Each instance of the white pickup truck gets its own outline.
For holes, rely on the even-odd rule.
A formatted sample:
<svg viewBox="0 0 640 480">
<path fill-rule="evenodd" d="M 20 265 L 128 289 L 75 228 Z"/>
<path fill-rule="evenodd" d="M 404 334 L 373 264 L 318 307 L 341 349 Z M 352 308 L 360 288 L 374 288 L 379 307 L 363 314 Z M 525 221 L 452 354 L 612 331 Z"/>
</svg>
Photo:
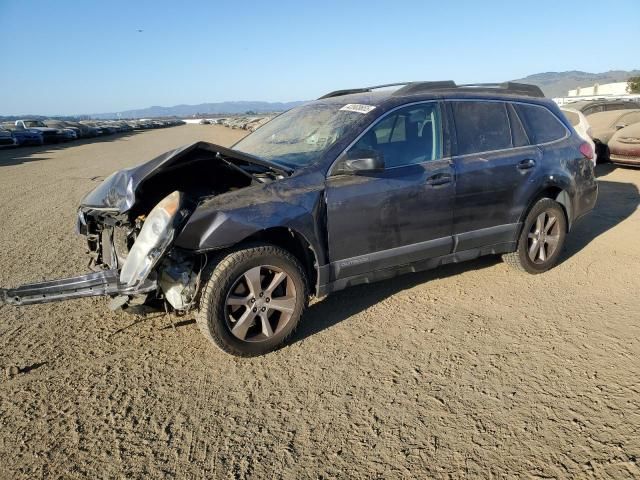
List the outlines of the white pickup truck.
<svg viewBox="0 0 640 480">
<path fill-rule="evenodd" d="M 66 140 L 66 136 L 64 130 L 48 127 L 46 125 L 42 120 L 26 119 L 24 120 L 15 120 L 15 126 L 16 130 L 24 130 L 39 131 L 42 135 L 45 143 L 57 143 Z"/>
</svg>

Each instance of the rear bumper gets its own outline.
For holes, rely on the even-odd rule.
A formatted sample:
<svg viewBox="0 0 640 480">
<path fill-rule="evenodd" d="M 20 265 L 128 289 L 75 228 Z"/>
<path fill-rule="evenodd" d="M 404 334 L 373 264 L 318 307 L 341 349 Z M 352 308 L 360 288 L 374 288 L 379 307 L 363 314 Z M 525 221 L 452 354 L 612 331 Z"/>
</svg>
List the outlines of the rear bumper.
<svg viewBox="0 0 640 480">
<path fill-rule="evenodd" d="M 615 153 L 610 153 L 609 157 L 611 162 L 617 164 L 629 165 L 636 166 L 640 166 L 640 154 L 636 155 L 623 155 Z"/>
<path fill-rule="evenodd" d="M 595 180 L 592 184 L 582 190 L 580 195 L 572 200 L 571 204 L 573 208 L 569 209 L 573 212 L 569 216 L 569 231 L 573 230 L 574 226 L 595 208 L 598 196 L 599 190 L 598 184 Z"/>
<path fill-rule="evenodd" d="M 39 304 L 78 298 L 97 296 L 132 295 L 143 294 L 156 290 L 157 285 L 155 280 L 147 280 L 140 286 L 136 288 L 128 287 L 119 283 L 119 272 L 115 270 L 104 270 L 70 278 L 28 284 L 12 289 L 0 289 L 0 304 L 21 305 Z"/>
</svg>

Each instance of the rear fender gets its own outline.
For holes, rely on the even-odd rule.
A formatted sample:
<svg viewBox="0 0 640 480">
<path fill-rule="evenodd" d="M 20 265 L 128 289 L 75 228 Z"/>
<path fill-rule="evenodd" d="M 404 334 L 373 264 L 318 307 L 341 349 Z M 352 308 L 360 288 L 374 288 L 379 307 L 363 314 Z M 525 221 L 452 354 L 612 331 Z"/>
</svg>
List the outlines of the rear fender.
<svg viewBox="0 0 640 480">
<path fill-rule="evenodd" d="M 574 217 L 571 196 L 571 185 L 568 180 L 550 175 L 548 180 L 544 182 L 541 186 L 528 195 L 528 200 L 524 203 L 525 207 L 522 212 L 519 221 L 522 225 L 523 224 L 529 212 L 540 198 L 550 198 L 556 201 L 563 207 L 567 220 L 567 227 L 570 232 Z"/>
</svg>

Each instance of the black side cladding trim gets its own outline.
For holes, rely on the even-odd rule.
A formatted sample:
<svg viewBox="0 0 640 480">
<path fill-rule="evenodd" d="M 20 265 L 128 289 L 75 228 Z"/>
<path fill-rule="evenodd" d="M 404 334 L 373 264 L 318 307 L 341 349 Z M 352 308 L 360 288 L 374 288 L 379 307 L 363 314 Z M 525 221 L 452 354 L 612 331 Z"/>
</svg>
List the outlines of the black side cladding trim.
<svg viewBox="0 0 640 480">
<path fill-rule="evenodd" d="M 331 278 L 334 280 L 386 268 L 393 267 L 397 265 L 422 260 L 428 258 L 435 257 L 451 253 L 453 246 L 453 237 L 445 237 L 412 244 L 353 257 L 335 261 L 331 263 Z"/>
<path fill-rule="evenodd" d="M 511 242 L 516 240 L 521 227 L 521 223 L 514 223 L 512 224 L 507 224 L 475 230 L 454 235 L 457 239 L 455 252 L 463 251 L 475 248 L 480 248 L 485 245 L 491 245 Z"/>
<path fill-rule="evenodd" d="M 343 259 L 331 262 L 330 267 L 332 281 L 377 270 L 393 267 L 427 259 L 483 247 L 487 245 L 493 245 L 514 242 L 521 227 L 521 222 L 495 226 L 422 242 Z"/>
<path fill-rule="evenodd" d="M 446 264 L 462 262 L 475 259 L 487 255 L 492 255 L 512 252 L 516 249 L 517 241 L 499 244 L 486 246 L 480 248 L 472 249 L 450 254 L 404 264 L 339 279 L 327 284 L 321 285 L 318 289 L 317 296 L 321 297 L 355 285 L 366 284 L 388 279 L 407 273 L 413 273 L 433 269 Z"/>
</svg>

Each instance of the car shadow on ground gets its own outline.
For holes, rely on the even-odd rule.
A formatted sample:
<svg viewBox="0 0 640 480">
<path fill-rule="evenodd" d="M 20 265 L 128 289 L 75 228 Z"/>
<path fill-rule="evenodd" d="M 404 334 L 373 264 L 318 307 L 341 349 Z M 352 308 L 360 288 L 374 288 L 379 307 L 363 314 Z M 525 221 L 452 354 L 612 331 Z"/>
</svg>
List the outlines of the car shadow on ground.
<svg viewBox="0 0 640 480">
<path fill-rule="evenodd" d="M 291 343 L 295 343 L 335 325 L 395 294 L 431 280 L 461 274 L 467 271 L 490 267 L 501 261 L 499 256 L 488 256 L 471 261 L 443 266 L 432 270 L 406 275 L 372 284 L 358 286 L 338 292 L 310 306 L 305 314 Z M 567 239 L 561 262 L 578 253 L 594 239 L 616 226 L 633 214 L 640 203 L 640 194 L 635 184 L 600 180 L 598 201 L 594 210 L 577 223 Z M 603 166 L 599 171 L 599 177 L 611 172 L 615 167 Z"/>
<path fill-rule="evenodd" d="M 598 180 L 599 189 L 597 202 L 593 211 L 577 221 L 567 238 L 561 261 L 567 260 L 584 248 L 594 239 L 616 226 L 632 215 L 640 204 L 640 193 L 636 185 L 632 183 Z M 600 177 L 612 171 L 615 167 L 604 164 L 598 173 Z"/>
<path fill-rule="evenodd" d="M 0 149 L 0 167 L 17 165 L 34 161 L 39 161 L 48 160 L 50 157 L 43 156 L 55 151 L 71 147 L 104 142 L 126 138 L 141 133 L 145 131 L 135 131 L 133 132 L 124 132 L 100 137 L 88 138 L 66 142 L 36 146 L 25 146 Z"/>
<path fill-rule="evenodd" d="M 499 256 L 487 256 L 470 261 L 454 264 L 448 264 L 432 270 L 402 275 L 392 279 L 364 285 L 360 285 L 337 292 L 324 299 L 309 306 L 291 342 L 296 343 L 335 325 L 399 292 L 436 279 L 446 278 L 472 270 L 477 270 L 494 266 L 501 261 Z"/>
</svg>

